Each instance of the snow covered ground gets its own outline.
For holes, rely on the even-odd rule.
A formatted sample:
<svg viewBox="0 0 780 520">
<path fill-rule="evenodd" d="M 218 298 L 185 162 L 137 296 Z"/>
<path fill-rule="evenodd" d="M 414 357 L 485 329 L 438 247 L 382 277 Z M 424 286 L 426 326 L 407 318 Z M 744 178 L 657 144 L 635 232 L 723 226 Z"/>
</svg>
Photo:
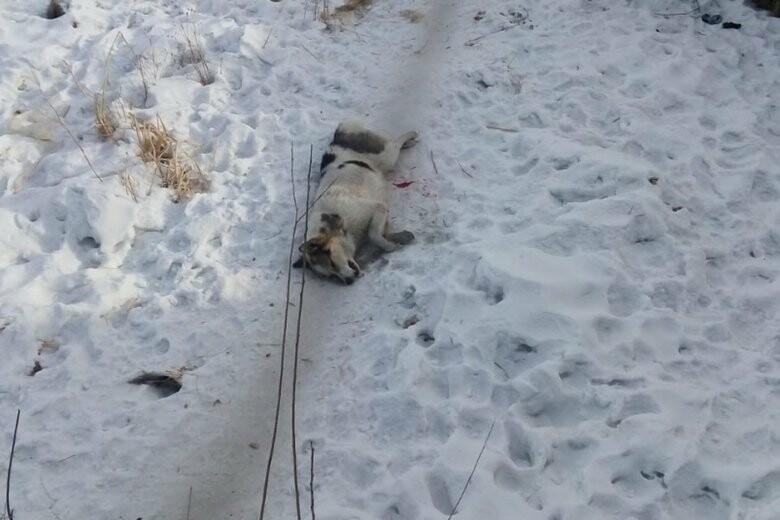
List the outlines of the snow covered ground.
<svg viewBox="0 0 780 520">
<path fill-rule="evenodd" d="M 339 119 L 358 117 L 391 134 L 416 128 L 422 141 L 402 157 L 391 196 L 393 223 L 416 234 L 417 243 L 378 260 L 351 288 L 307 278 L 298 393 L 298 449 L 304 507 L 308 508 L 309 445 L 315 446 L 315 498 L 318 519 L 428 520 L 450 515 L 491 427 L 495 426 L 456 517 L 533 520 L 775 520 L 780 518 L 780 184 L 780 23 L 735 1 L 701 2 L 702 9 L 743 25 L 738 31 L 704 24 L 697 14 L 661 17 L 692 10 L 690 1 L 526 0 L 377 0 L 361 16 L 348 16 L 329 30 L 313 16 L 315 2 L 238 0 L 156 1 L 71 0 L 63 18 L 42 19 L 45 2 L 0 1 L 0 457 L 4 474 L 17 408 L 23 410 L 10 489 L 16 520 L 114 518 L 207 520 L 257 518 L 276 398 L 287 258 L 294 214 L 289 147 L 295 142 L 295 192 L 304 194 L 309 145 L 318 159 Z M 207 172 L 211 187 L 176 205 L 137 156 L 135 133 L 124 116 L 113 140 L 100 138 L 94 126 L 94 93 L 102 92 L 115 113 L 160 118 Z M 267 518 L 293 518 L 288 378 Z M 144 371 L 181 372 L 183 388 L 169 397 L 126 382 Z M 215 82 L 201 86 L 185 39 L 197 32 Z M 136 179 L 137 203 L 129 196 L 120 179 Z"/>
</svg>

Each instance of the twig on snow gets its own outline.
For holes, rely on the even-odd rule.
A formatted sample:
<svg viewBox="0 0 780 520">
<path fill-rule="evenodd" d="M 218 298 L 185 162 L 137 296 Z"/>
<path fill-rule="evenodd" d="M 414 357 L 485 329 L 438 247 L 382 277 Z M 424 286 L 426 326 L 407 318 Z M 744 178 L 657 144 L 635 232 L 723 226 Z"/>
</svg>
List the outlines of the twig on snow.
<svg viewBox="0 0 780 520">
<path fill-rule="evenodd" d="M 435 172 L 438 177 L 439 173 L 434 157 L 434 153 L 432 149 L 430 152 L 430 158 Z"/>
<path fill-rule="evenodd" d="M 447 520 L 451 520 L 457 511 L 457 509 L 461 502 L 470 484 L 479 462 L 485 450 L 495 425 L 496 420 L 494 420 L 487 434 L 481 449 L 470 474 L 457 501 L 456 502 Z"/>
<path fill-rule="evenodd" d="M 301 273 L 301 280 L 294 346 L 291 404 L 291 441 L 293 464 L 294 490 L 295 490 L 297 520 L 302 520 L 300 504 L 300 495 L 298 474 L 296 430 L 296 403 L 298 371 L 300 336 L 306 276 L 305 275 L 306 271 L 305 266 Z M 304 229 L 304 242 L 308 237 L 308 216 L 310 204 L 310 199 L 311 177 L 313 157 L 313 145 L 310 145 L 310 153 L 307 177 L 307 184 Z"/>
<path fill-rule="evenodd" d="M 479 41 L 486 37 L 502 32 L 510 30 L 519 26 L 525 21 L 524 17 L 523 20 L 516 22 L 493 31 L 487 33 L 472 39 L 465 42 L 464 45 L 470 47 L 475 45 Z"/>
<path fill-rule="evenodd" d="M 272 27 L 269 31 L 267 36 L 262 46 L 261 45 L 261 49 L 265 49 L 268 42 L 273 32 L 274 28 Z"/>
<path fill-rule="evenodd" d="M 190 520 L 191 505 L 192 499 L 192 493 L 193 489 L 191 485 L 189 488 L 189 495 L 188 500 L 187 511 L 186 520 Z"/>
<path fill-rule="evenodd" d="M 473 178 L 473 175 L 468 172 L 463 166 L 460 162 L 461 161 L 456 161 L 460 168 L 462 172 L 466 175 L 471 178 Z"/>
<path fill-rule="evenodd" d="M 520 132 L 516 129 L 501 127 L 492 123 L 488 123 L 485 128 L 511 133 L 517 133 Z"/>
<path fill-rule="evenodd" d="M 18 408 L 12 441 L 11 449 L 7 473 L 6 480 L 6 513 L 9 520 L 13 520 L 13 511 L 10 502 L 10 490 L 12 466 L 19 423 L 20 415 L 20 411 Z"/>
<path fill-rule="evenodd" d="M 279 376 L 274 417 L 274 422 L 265 472 L 261 503 L 261 508 L 259 516 L 259 520 L 263 520 L 264 516 L 268 493 L 272 463 L 278 431 L 279 422 L 283 389 L 285 359 L 289 313 L 290 305 L 285 305 L 283 320 L 283 333 L 281 345 Z M 293 256 L 294 256 L 295 240 L 299 219 L 296 219 L 293 226 L 288 259 L 288 270 L 286 286 L 285 303 L 290 301 Z M 291 183 L 294 178 L 294 143 L 291 143 L 291 150 L 290 171 Z M 293 201 L 296 209 L 298 207 L 293 184 Z"/>
<path fill-rule="evenodd" d="M 315 450 L 314 446 L 313 441 L 310 441 L 310 503 L 311 519 L 316 520 L 315 510 L 314 493 L 314 470 Z"/>
<path fill-rule="evenodd" d="M 65 123 L 63 119 L 45 95 L 43 95 L 45 103 L 49 106 L 56 116 L 59 122 L 80 150 L 88 165 L 97 179 L 101 182 L 103 182 L 102 178 L 97 172 L 92 164 L 83 147 L 78 141 L 70 130 Z"/>
<path fill-rule="evenodd" d="M 314 54 L 304 45 L 302 45 L 303 50 L 305 51 L 317 61 L 317 62 L 322 63 L 322 61 Z"/>
</svg>

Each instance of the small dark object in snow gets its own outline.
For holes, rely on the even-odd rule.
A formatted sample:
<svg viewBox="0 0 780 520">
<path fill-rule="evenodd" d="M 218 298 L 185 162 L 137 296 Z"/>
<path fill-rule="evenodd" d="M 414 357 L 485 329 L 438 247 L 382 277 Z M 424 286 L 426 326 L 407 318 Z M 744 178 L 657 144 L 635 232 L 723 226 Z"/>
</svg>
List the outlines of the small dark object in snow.
<svg viewBox="0 0 780 520">
<path fill-rule="evenodd" d="M 398 188 L 404 188 L 408 187 L 416 182 L 417 181 L 410 180 L 412 181 L 399 181 L 394 183 L 394 186 Z"/>
<path fill-rule="evenodd" d="M 35 360 L 34 363 L 33 367 L 28 371 L 28 376 L 33 376 L 43 369 L 42 365 L 41 365 L 39 360 Z"/>
<path fill-rule="evenodd" d="M 64 15 L 65 11 L 61 4 L 60 4 L 59 0 L 51 0 L 46 10 L 45 14 L 45 18 L 50 20 L 58 18 Z"/>
<path fill-rule="evenodd" d="M 653 185 L 657 185 L 659 178 L 655 176 L 648 178 L 648 182 L 649 182 Z"/>
<path fill-rule="evenodd" d="M 145 372 L 140 375 L 128 381 L 129 384 L 139 385 L 143 384 L 151 386 L 162 398 L 167 397 L 176 393 L 182 388 L 181 382 L 167 374 L 159 373 Z"/>
<path fill-rule="evenodd" d="M 712 25 L 716 25 L 721 23 L 722 21 L 722 16 L 717 14 L 713 15 L 709 14 L 710 13 L 706 13 L 700 18 L 706 23 Z"/>
<path fill-rule="evenodd" d="M 422 331 L 417 335 L 418 343 L 424 347 L 430 346 L 435 340 L 434 336 L 430 332 L 426 331 Z"/>
<path fill-rule="evenodd" d="M 723 22 L 722 27 L 722 28 L 727 29 L 740 29 L 742 25 L 741 23 L 729 22 Z"/>
<path fill-rule="evenodd" d="M 419 316 L 415 314 L 413 314 L 413 315 L 404 320 L 401 325 L 403 329 L 407 329 L 412 326 L 419 322 L 420 320 Z"/>
</svg>

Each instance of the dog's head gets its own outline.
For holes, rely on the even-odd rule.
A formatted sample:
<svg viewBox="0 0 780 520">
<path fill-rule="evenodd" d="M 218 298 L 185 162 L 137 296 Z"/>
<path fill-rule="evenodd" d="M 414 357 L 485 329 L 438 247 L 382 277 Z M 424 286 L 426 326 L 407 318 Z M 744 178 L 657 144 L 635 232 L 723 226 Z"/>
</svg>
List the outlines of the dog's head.
<svg viewBox="0 0 780 520">
<path fill-rule="evenodd" d="M 292 266 L 301 269 L 304 264 L 320 275 L 327 277 L 335 277 L 349 285 L 360 275 L 360 267 L 351 255 L 347 243 L 347 235 L 341 217 L 337 214 L 322 214 L 320 227 L 317 234 L 298 247 L 302 255 Z"/>
</svg>

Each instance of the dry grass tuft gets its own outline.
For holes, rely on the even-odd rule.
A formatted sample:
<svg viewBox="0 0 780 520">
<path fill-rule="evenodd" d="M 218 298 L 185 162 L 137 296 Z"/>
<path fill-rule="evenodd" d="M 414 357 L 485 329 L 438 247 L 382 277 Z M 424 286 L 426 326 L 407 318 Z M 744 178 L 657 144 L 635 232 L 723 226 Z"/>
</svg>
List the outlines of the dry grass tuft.
<svg viewBox="0 0 780 520">
<path fill-rule="evenodd" d="M 325 3 L 320 14 L 320 21 L 326 24 L 327 28 L 330 29 L 337 24 L 343 24 L 346 17 L 352 14 L 356 14 L 366 9 L 371 6 L 373 0 L 345 0 L 343 5 L 337 7 L 331 11 Z"/>
<path fill-rule="evenodd" d="M 425 17 L 422 13 L 416 10 L 407 9 L 400 12 L 401 17 L 402 17 L 411 23 L 415 24 L 420 22 Z"/>
<path fill-rule="evenodd" d="M 184 36 L 186 41 L 185 58 L 185 63 L 191 63 L 195 69 L 199 82 L 204 86 L 214 83 L 215 77 L 211 71 L 196 30 L 193 28 L 191 35 L 183 25 Z"/>
<path fill-rule="evenodd" d="M 98 134 L 105 139 L 114 139 L 114 134 L 118 127 L 117 119 L 108 105 L 106 101 L 104 91 L 99 94 L 95 94 L 94 98 L 95 124 Z"/>
<path fill-rule="evenodd" d="M 120 184 L 122 185 L 126 193 L 134 202 L 138 203 L 138 182 L 132 174 L 128 173 L 124 173 L 118 176 Z"/>
<path fill-rule="evenodd" d="M 171 135 L 158 115 L 154 121 L 144 121 L 131 114 L 131 124 L 136 133 L 139 155 L 144 162 L 150 162 L 154 164 L 162 186 L 170 189 L 173 193 L 174 202 L 178 202 L 188 197 L 193 193 L 206 191 L 208 187 L 208 181 L 205 174 L 193 159 L 180 150 L 178 141 Z"/>
<path fill-rule="evenodd" d="M 372 0 L 346 0 L 342 6 L 336 7 L 335 12 L 338 13 L 355 12 L 353 11 L 363 10 L 367 8 L 372 4 Z"/>
</svg>

